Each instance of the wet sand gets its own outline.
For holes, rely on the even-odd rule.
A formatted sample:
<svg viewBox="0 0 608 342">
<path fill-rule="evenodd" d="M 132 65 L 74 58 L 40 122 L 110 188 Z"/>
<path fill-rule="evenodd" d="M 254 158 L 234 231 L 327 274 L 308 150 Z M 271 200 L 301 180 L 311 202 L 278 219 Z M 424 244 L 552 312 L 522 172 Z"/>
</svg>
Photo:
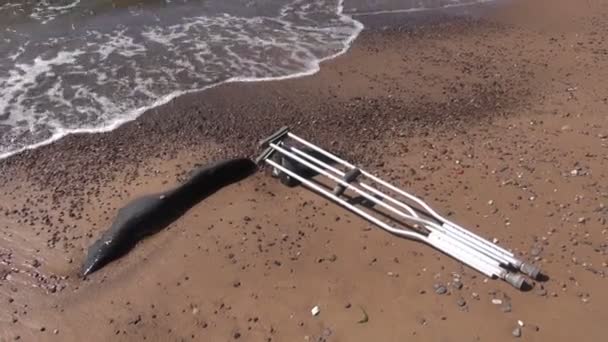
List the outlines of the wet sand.
<svg viewBox="0 0 608 342">
<path fill-rule="evenodd" d="M 347 54 L 323 64 L 320 73 L 310 77 L 274 82 L 224 85 L 199 94 L 182 97 L 110 133 L 69 136 L 53 144 L 0 161 L 0 215 L 0 340 L 49 340 L 346 341 L 511 341 L 519 319 L 524 323 L 520 339 L 530 341 L 605 341 L 604 317 L 608 317 L 606 283 L 608 268 L 608 167 L 608 82 L 608 5 L 598 2 L 519 0 L 475 8 L 465 17 L 449 14 L 360 17 L 368 26 Z M 87 248 L 109 225 L 116 209 L 135 197 L 173 187 L 196 165 L 227 156 L 255 156 L 255 141 L 287 123 L 295 132 L 350 159 L 421 196 L 452 218 L 541 266 L 550 279 L 520 293 L 501 281 L 489 279 L 424 245 L 390 236 L 303 188 L 286 188 L 262 172 L 206 199 L 164 231 L 143 241 L 128 255 L 83 280 L 77 276 Z M 434 293 L 439 283 L 449 289 L 444 295 Z M 320 306 L 320 315 L 311 317 L 310 308 Z M 453 285 L 454 277 L 462 280 L 462 288 Z"/>
</svg>

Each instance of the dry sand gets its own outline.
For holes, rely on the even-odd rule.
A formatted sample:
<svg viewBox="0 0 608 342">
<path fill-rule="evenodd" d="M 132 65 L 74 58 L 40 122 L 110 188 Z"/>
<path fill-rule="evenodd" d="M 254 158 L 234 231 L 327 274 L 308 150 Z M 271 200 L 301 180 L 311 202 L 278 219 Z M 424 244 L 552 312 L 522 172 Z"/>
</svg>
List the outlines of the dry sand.
<svg viewBox="0 0 608 342">
<path fill-rule="evenodd" d="M 165 340 L 228 341 L 502 341 L 518 339 L 512 335 L 519 319 L 524 323 L 520 339 L 528 341 L 606 341 L 608 249 L 608 81 L 608 4 L 602 1 L 516 0 L 467 9 L 467 17 L 458 12 L 359 18 L 369 26 L 347 54 L 324 64 L 320 72 L 311 77 L 275 82 L 226 85 L 175 101 L 107 134 L 69 136 L 53 144 L 0 161 L 0 340 L 38 341 Z M 137 196 L 163 190 L 177 183 L 196 165 L 227 156 L 254 155 L 255 141 L 282 124 L 290 124 L 297 133 L 342 154 L 419 195 L 456 220 L 541 266 L 550 279 L 523 293 L 498 280 L 491 280 L 426 246 L 391 236 L 303 188 L 286 188 L 262 172 L 203 201 L 165 231 L 143 241 L 131 253 L 82 281 L 77 275 L 87 247 L 110 225 L 115 210 Z M 447 286 L 447 294 L 435 294 L 435 284 Z M 463 280 L 461 289 L 452 285 L 455 276 Z M 322 311 L 314 318 L 309 311 L 314 305 Z"/>
</svg>

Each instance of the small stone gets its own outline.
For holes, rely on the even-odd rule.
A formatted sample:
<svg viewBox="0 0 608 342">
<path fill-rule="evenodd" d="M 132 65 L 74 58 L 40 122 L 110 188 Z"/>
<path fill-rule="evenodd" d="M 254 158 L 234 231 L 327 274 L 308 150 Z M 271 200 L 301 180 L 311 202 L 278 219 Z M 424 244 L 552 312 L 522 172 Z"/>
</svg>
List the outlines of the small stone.
<svg viewBox="0 0 608 342">
<path fill-rule="evenodd" d="M 241 335 L 239 332 L 235 332 L 233 336 L 235 340 L 236 339 L 238 339 L 242 336 Z"/>
<path fill-rule="evenodd" d="M 366 311 L 363 307 L 360 307 L 362 315 L 362 318 L 358 321 L 356 322 L 359 324 L 363 324 L 368 322 L 369 321 L 369 317 Z"/>
<path fill-rule="evenodd" d="M 455 289 L 459 290 L 462 289 L 463 285 L 463 283 L 459 280 L 454 280 L 453 284 L 452 282 L 452 287 Z"/>
<path fill-rule="evenodd" d="M 479 298 L 479 294 L 475 292 L 474 292 L 471 294 L 472 298 L 473 298 L 478 300 Z"/>
<path fill-rule="evenodd" d="M 586 218 L 584 217 L 579 217 L 577 221 L 579 223 L 584 223 L 586 222 Z"/>
<path fill-rule="evenodd" d="M 561 128 L 562 131 L 570 131 L 572 129 L 570 125 L 563 125 Z"/>
<path fill-rule="evenodd" d="M 457 300 L 457 305 L 460 307 L 462 307 L 466 305 L 466 300 L 465 302 L 464 297 L 463 299 L 462 297 Z"/>
<path fill-rule="evenodd" d="M 491 300 L 492 304 L 499 305 L 503 303 L 503 301 L 501 299 L 495 298 Z"/>
<path fill-rule="evenodd" d="M 570 171 L 570 174 L 573 176 L 578 176 L 579 172 L 578 169 L 574 169 Z"/>
<path fill-rule="evenodd" d="M 542 287 L 540 288 L 536 291 L 536 294 L 539 296 L 546 296 L 547 294 L 547 290 Z"/>
<path fill-rule="evenodd" d="M 521 337 L 522 332 L 521 327 L 517 326 L 519 327 L 517 327 L 512 331 L 512 335 L 517 338 Z"/>
<path fill-rule="evenodd" d="M 347 303 L 345 306 L 346 309 L 348 309 L 352 307 L 351 303 Z"/>
<path fill-rule="evenodd" d="M 59 332 L 59 330 L 58 329 L 54 329 L 53 332 L 53 334 L 57 335 Z"/>
<path fill-rule="evenodd" d="M 320 312 L 320 310 L 318 306 L 316 306 L 311 309 L 311 313 L 313 316 L 317 316 Z"/>
<path fill-rule="evenodd" d="M 530 255 L 535 257 L 540 255 L 542 251 L 542 247 L 538 246 L 534 246 L 530 251 Z"/>
<path fill-rule="evenodd" d="M 435 293 L 439 295 L 443 295 L 443 294 L 447 293 L 447 291 L 446 287 L 441 284 L 436 284 L 434 285 Z"/>
<path fill-rule="evenodd" d="M 508 313 L 512 311 L 512 307 L 511 303 L 505 303 L 505 304 L 501 306 L 501 311 L 505 313 Z"/>
</svg>

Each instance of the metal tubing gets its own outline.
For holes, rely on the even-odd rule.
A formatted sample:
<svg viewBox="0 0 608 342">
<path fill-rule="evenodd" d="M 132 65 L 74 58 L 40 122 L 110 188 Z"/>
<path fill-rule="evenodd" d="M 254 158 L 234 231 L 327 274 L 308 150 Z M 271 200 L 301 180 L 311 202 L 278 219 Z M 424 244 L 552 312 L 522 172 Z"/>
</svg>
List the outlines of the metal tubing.
<svg viewBox="0 0 608 342">
<path fill-rule="evenodd" d="M 430 206 L 420 199 L 369 173 L 361 169 L 363 175 L 380 184 L 418 204 L 436 219 L 442 222 L 449 223 L 447 228 L 458 232 L 489 247 L 499 253 L 506 256 L 514 266 L 518 267 L 523 263 L 519 260 L 514 258 L 514 254 L 506 250 L 446 219 L 433 210 Z M 288 136 L 293 139 L 343 165 L 350 168 L 355 168 L 355 166 L 344 160 L 303 139 L 290 132 Z"/>
<path fill-rule="evenodd" d="M 432 246 L 477 270 L 485 275 L 489 277 L 500 277 L 500 273 L 503 273 L 498 266 L 487 263 L 480 259 L 475 257 L 466 251 L 455 246 L 445 239 L 443 239 L 437 234 L 431 233 L 428 237 L 428 243 Z"/>
<path fill-rule="evenodd" d="M 449 223 L 450 225 L 458 230 L 462 230 L 465 234 L 492 245 L 493 248 L 511 256 L 514 254 L 506 250 L 467 230 L 448 220 L 437 213 L 425 202 L 418 198 L 371 174 L 361 169 L 363 175 L 401 195 L 415 202 L 428 211 L 433 216 L 440 221 Z M 345 166 L 351 168 L 355 168 L 355 166 L 348 162 L 301 138 L 290 132 L 289 131 L 288 136 L 293 139 L 316 151 Z"/>
<path fill-rule="evenodd" d="M 322 194 L 354 212 L 365 219 L 394 234 L 415 240 L 422 241 L 439 249 L 472 267 L 484 274 L 490 277 L 496 276 L 499 277 L 505 272 L 499 266 L 490 262 L 483 258 L 483 254 L 472 255 L 471 251 L 464 248 L 452 248 L 455 243 L 448 238 L 437 238 L 432 241 L 423 235 L 418 233 L 408 232 L 392 227 L 379 220 L 360 209 L 352 205 L 316 184 L 300 176 L 288 169 L 271 160 L 265 160 L 268 164 L 296 179 L 310 188 Z"/>
<path fill-rule="evenodd" d="M 442 231 L 446 234 L 472 247 L 506 265 L 512 262 L 500 254 L 496 253 L 485 245 L 476 243 L 476 241 L 468 239 L 468 237 L 452 230 L 445 226 L 435 225 L 426 227 L 432 231 Z M 332 169 L 338 175 L 342 176 L 346 174 L 294 147 L 289 148 L 294 152 L 306 159 L 317 164 L 317 165 L 326 169 L 322 171 L 310 164 L 306 163 L 297 157 L 295 160 L 312 169 L 326 176 L 344 186 L 346 183 L 340 178 L 325 172 Z M 364 183 L 360 182 L 359 185 L 379 195 L 393 203 L 398 205 L 407 210 L 417 219 L 422 219 L 407 205 L 383 193 Z M 407 219 L 413 218 L 365 193 L 353 186 L 346 187 L 362 195 L 366 198 L 400 216 Z M 278 151 L 292 158 L 296 157 L 289 154 L 285 154 L 287 150 L 279 149 Z M 427 222 L 432 222 L 427 220 Z"/>
<path fill-rule="evenodd" d="M 316 184 L 300 176 L 288 169 L 271 160 L 266 159 L 266 162 L 270 165 L 285 173 L 299 181 L 303 184 L 333 200 L 339 204 L 380 227 L 392 233 L 406 238 L 425 242 L 426 238 L 424 235 L 412 232 L 403 231 L 403 230 L 392 227 L 383 222 L 360 209 L 352 205 Z"/>
<path fill-rule="evenodd" d="M 483 254 L 467 245 L 466 245 L 459 241 L 455 240 L 451 237 L 440 233 L 432 233 L 434 239 L 439 239 L 448 243 L 452 247 L 465 253 L 485 264 L 493 267 L 497 270 L 502 270 L 500 263 L 496 260 L 491 258 L 484 254 Z M 500 273 L 501 271 L 496 272 Z"/>
<path fill-rule="evenodd" d="M 414 217 L 406 214 L 383 202 L 361 190 L 355 187 L 341 179 L 312 164 L 292 153 L 275 144 L 269 144 L 275 149 L 285 155 L 297 161 L 315 171 L 328 177 L 334 181 L 342 185 L 346 188 L 354 191 L 371 201 L 404 218 L 428 226 L 434 226 L 436 230 L 441 230 L 441 226 L 436 223 L 418 217 Z"/>
<path fill-rule="evenodd" d="M 459 234 L 456 232 L 447 228 L 445 223 L 441 226 L 445 228 L 444 233 L 447 235 L 458 239 L 464 241 L 473 248 L 484 254 L 489 256 L 496 260 L 505 265 L 511 265 L 511 261 L 512 260 L 501 254 L 497 253 L 483 244 L 479 244 L 476 240 L 467 239 L 467 236 Z"/>
<path fill-rule="evenodd" d="M 358 186 L 407 211 L 409 215 L 404 213 L 356 187 L 329 173 L 328 170 L 342 177 L 346 173 L 323 162 L 292 146 L 289 152 L 275 144 L 270 143 L 272 147 L 285 155 L 330 178 L 339 184 L 348 188 L 358 193 L 367 199 L 393 212 L 406 219 L 424 224 L 431 232 L 440 233 L 445 239 L 433 238 L 434 243 L 438 244 L 451 251 L 452 255 L 459 255 L 468 260 L 467 264 L 473 263 L 481 258 L 487 267 L 496 263 L 513 266 L 517 268 L 523 273 L 535 279 L 540 273 L 540 268 L 517 259 L 513 253 L 473 233 L 440 215 L 424 201 L 365 171 L 359 169 L 362 175 L 413 202 L 425 210 L 427 214 L 439 223 L 421 218 L 412 207 L 363 182 L 357 182 Z M 395 234 L 413 239 L 418 239 L 430 244 L 430 241 L 420 234 L 403 231 L 389 226 L 327 191 L 271 160 L 265 160 L 271 165 L 344 206 L 388 231 Z M 293 134 L 288 131 L 287 136 L 292 139 L 351 169 L 356 169 L 356 166 Z M 498 270 L 491 266 L 504 279 L 517 288 L 526 282 L 519 276 L 497 266 Z M 477 265 L 476 269 L 485 267 Z M 441 236 L 437 233 L 434 237 Z M 306 159 L 302 160 L 298 155 Z M 313 165 L 307 161 L 317 164 Z M 486 263 L 490 260 L 490 265 Z"/>
<path fill-rule="evenodd" d="M 377 195 L 389 200 L 390 201 L 408 211 L 409 214 L 415 217 L 420 217 L 412 208 L 401 202 L 370 186 L 362 182 L 358 182 L 358 185 Z M 346 174 L 340 170 L 335 168 L 330 165 L 323 162 L 292 146 L 290 148 L 293 152 L 326 169 L 332 171 L 341 177 L 342 177 Z"/>
</svg>

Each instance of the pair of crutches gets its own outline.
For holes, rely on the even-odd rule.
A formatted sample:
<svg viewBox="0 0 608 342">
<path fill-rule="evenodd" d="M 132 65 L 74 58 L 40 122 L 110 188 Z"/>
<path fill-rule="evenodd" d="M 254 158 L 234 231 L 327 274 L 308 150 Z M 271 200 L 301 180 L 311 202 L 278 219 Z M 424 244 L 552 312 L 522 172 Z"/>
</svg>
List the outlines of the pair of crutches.
<svg viewBox="0 0 608 342">
<path fill-rule="evenodd" d="M 440 215 L 421 199 L 361 169 L 290 132 L 288 127 L 284 127 L 259 143 L 264 150 L 256 161 L 259 165 L 265 163 L 271 166 L 273 175 L 280 178 L 282 182 L 288 185 L 302 184 L 312 190 L 321 194 L 354 213 L 383 229 L 398 236 L 423 242 L 458 260 L 489 277 L 502 279 L 520 290 L 528 285 L 525 275 L 533 279 L 538 279 L 542 273 L 538 267 L 519 259 L 511 252 L 475 234 Z"/>
</svg>

